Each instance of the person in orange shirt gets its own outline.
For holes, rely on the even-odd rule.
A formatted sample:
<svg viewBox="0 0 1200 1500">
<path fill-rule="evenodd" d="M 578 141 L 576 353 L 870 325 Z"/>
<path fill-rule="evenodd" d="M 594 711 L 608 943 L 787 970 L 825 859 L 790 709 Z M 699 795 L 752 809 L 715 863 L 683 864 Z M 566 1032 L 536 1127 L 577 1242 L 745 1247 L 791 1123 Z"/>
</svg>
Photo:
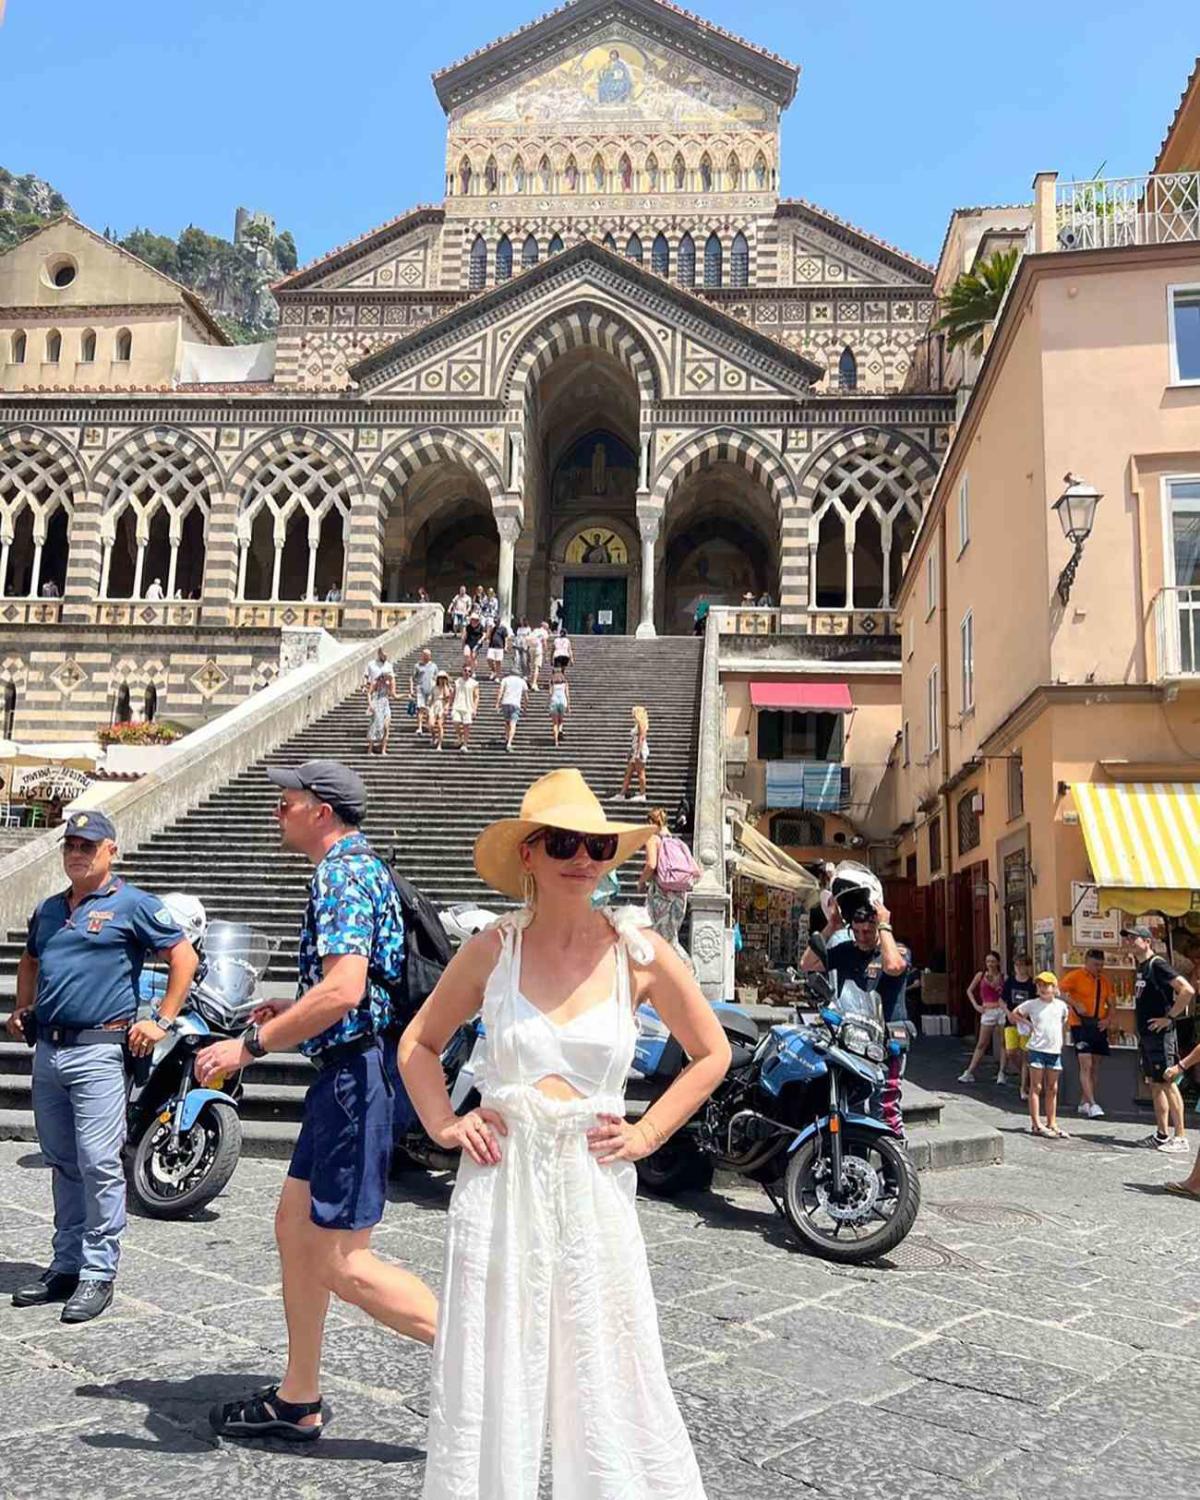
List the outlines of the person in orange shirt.
<svg viewBox="0 0 1200 1500">
<path fill-rule="evenodd" d="M 1078 1112 L 1089 1118 L 1100 1118 L 1104 1113 L 1095 1098 L 1100 1059 L 1110 1054 L 1108 1034 L 1110 1009 L 1114 994 L 1113 986 L 1103 972 L 1105 956 L 1100 949 L 1088 949 L 1083 967 L 1069 971 L 1060 982 L 1060 993 L 1070 1009 L 1070 1029 L 1078 1063 L 1082 1098 Z"/>
</svg>

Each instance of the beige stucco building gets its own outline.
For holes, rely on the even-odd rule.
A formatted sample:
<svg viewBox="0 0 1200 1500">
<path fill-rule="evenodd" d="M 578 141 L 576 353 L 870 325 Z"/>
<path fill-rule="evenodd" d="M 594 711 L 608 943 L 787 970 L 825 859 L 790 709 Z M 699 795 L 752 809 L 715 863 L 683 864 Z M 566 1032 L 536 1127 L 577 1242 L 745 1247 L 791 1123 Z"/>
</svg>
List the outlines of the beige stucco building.
<svg viewBox="0 0 1200 1500">
<path fill-rule="evenodd" d="M 1037 178 L 1030 236 L 938 477 L 901 589 L 902 724 L 883 789 L 899 838 L 892 872 L 908 880 L 927 950 L 947 955 L 954 1003 L 989 945 L 1057 966 L 1077 949 L 1089 884 L 1115 903 L 1113 870 L 1101 871 L 1102 842 L 1129 854 L 1124 907 L 1178 915 L 1193 904 L 1187 859 L 1156 877 L 1137 862 L 1160 842 L 1196 848 L 1191 806 L 1200 767 L 1200 153 L 1169 175 L 1116 183 L 1061 184 L 1049 173 Z M 1073 546 L 1054 507 L 1074 475 L 1101 493 L 1089 534 Z M 1074 790 L 1082 784 L 1113 788 L 1113 827 L 1092 831 L 1092 800 Z M 1184 787 L 1159 806 L 1141 786 L 1159 782 Z M 1195 98 L 1175 128 L 1195 130 Z"/>
</svg>

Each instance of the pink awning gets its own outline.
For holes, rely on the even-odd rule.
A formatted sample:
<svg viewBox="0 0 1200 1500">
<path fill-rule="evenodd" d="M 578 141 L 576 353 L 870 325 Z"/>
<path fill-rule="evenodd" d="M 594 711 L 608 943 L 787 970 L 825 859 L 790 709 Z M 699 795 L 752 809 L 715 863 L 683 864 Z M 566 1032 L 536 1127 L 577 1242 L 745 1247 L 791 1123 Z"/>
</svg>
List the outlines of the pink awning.
<svg viewBox="0 0 1200 1500">
<path fill-rule="evenodd" d="M 846 683 L 821 683 L 774 681 L 757 681 L 751 683 L 751 705 L 758 709 L 822 712 L 849 712 L 852 708 L 850 690 Z"/>
</svg>

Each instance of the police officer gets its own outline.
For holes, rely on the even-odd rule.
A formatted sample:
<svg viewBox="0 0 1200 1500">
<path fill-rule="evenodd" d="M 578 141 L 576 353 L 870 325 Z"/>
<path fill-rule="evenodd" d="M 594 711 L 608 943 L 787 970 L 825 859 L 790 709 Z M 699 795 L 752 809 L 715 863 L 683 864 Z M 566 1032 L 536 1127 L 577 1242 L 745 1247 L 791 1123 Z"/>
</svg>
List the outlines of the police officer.
<svg viewBox="0 0 1200 1500">
<path fill-rule="evenodd" d="M 87 811 L 69 817 L 63 843 L 63 863 L 69 888 L 44 900 L 34 911 L 18 970 L 16 1007 L 6 1026 L 12 1037 L 37 1034 L 33 1073 L 33 1105 L 39 1144 L 52 1169 L 55 1229 L 51 1267 L 36 1281 L 14 1292 L 12 1302 L 18 1308 L 65 1301 L 60 1321 L 80 1324 L 98 1316 L 111 1303 L 126 1212 L 122 1155 L 126 1123 L 125 1043 L 134 1056 L 146 1056 L 166 1033 L 150 1020 L 134 1024 L 139 976 L 147 954 L 156 954 L 169 965 L 168 985 L 159 1014 L 170 1021 L 181 1010 L 197 965 L 197 957 L 173 918 L 155 897 L 111 875 L 117 851 L 115 826 L 103 812 Z"/>
<path fill-rule="evenodd" d="M 288 1333 L 288 1367 L 278 1384 L 213 1408 L 209 1421 L 218 1435 L 235 1438 L 274 1436 L 297 1442 L 314 1441 L 323 1427 L 320 1371 L 324 1324 L 331 1294 L 362 1308 L 375 1320 L 424 1343 L 433 1342 L 437 1305 L 433 1293 L 418 1278 L 377 1257 L 370 1246 L 371 1233 L 383 1216 L 392 1143 L 392 1099 L 383 1061 L 383 1035 L 393 1019 L 387 985 L 402 978 L 405 962 L 404 915 L 391 874 L 360 832 L 366 809 L 366 788 L 358 774 L 334 760 L 314 760 L 293 768 L 272 768 L 268 777 L 282 792 L 275 811 L 284 847 L 305 855 L 315 867 L 299 943 L 299 998 L 286 1008 L 273 1001 L 259 1008 L 244 1036 L 210 1045 L 197 1056 L 198 1081 L 244 1068 L 273 1051 L 298 1046 L 319 1071 L 305 1098 L 303 1121 L 274 1220 Z"/>
</svg>

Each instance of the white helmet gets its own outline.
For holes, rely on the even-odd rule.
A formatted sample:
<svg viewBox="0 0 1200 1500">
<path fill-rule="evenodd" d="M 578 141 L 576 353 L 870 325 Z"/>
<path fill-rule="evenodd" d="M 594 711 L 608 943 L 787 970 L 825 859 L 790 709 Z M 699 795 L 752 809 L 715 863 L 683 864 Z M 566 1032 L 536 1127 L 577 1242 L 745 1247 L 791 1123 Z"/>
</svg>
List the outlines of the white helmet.
<svg viewBox="0 0 1200 1500">
<path fill-rule="evenodd" d="M 183 892 L 169 892 L 163 899 L 163 905 L 169 912 L 183 931 L 187 940 L 196 948 L 203 940 L 209 924 L 205 908 L 199 898 Z"/>
</svg>

